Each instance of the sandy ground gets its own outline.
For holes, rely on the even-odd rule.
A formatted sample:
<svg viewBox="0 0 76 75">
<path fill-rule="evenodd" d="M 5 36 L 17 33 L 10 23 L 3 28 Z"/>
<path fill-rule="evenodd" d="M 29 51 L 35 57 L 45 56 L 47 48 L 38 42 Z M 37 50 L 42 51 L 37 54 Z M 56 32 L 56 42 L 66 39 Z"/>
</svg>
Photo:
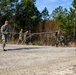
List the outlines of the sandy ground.
<svg viewBox="0 0 76 75">
<path fill-rule="evenodd" d="M 0 44 L 0 75 L 76 75 L 76 47 L 59 47 L 55 48 L 57 47 L 45 46 L 33 46 L 29 45 L 31 46 L 23 45 L 9 45 L 9 43 L 6 47 L 6 49 L 7 49 L 9 50 L 5 52 L 1 51 L 1 47 L 2 48 Z"/>
</svg>

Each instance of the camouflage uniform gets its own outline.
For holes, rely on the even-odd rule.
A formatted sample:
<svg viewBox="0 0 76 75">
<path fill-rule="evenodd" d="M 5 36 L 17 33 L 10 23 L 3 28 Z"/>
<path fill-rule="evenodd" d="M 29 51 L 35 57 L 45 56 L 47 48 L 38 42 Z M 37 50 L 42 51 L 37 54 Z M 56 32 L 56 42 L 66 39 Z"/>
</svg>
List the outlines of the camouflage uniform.
<svg viewBox="0 0 76 75">
<path fill-rule="evenodd" d="M 59 43 L 59 32 L 57 32 L 55 33 L 56 39 L 56 47 L 58 47 Z"/>
<path fill-rule="evenodd" d="M 19 37 L 18 44 L 19 42 L 23 43 L 23 29 L 21 29 L 19 33 Z"/>
<path fill-rule="evenodd" d="M 26 43 L 26 37 L 28 32 L 27 30 L 24 34 L 24 38 L 23 43 Z"/>
<path fill-rule="evenodd" d="M 8 36 L 9 29 L 8 25 L 4 25 L 1 27 L 2 39 L 2 47 L 4 51 L 5 49 L 3 48 L 5 48 Z"/>
<path fill-rule="evenodd" d="M 61 34 L 60 39 L 60 45 L 63 45 L 61 46 L 65 45 L 64 35 L 63 37 Z"/>
</svg>

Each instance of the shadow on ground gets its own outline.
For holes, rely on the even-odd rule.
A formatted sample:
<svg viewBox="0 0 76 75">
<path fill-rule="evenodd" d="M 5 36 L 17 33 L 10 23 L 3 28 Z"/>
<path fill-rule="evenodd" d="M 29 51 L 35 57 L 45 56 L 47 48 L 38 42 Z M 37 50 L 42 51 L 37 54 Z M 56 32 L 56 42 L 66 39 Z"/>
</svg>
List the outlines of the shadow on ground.
<svg viewBox="0 0 76 75">
<path fill-rule="evenodd" d="M 25 50 L 36 49 L 40 49 L 45 47 L 24 47 L 22 48 L 15 48 L 11 49 L 13 48 L 9 49 L 8 50 L 8 51 L 17 50 Z"/>
</svg>

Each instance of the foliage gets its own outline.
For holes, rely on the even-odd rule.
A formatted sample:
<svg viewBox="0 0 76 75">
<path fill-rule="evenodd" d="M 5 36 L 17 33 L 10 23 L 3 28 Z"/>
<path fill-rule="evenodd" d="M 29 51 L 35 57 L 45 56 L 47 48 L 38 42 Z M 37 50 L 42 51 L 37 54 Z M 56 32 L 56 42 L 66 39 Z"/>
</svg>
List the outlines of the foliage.
<svg viewBox="0 0 76 75">
<path fill-rule="evenodd" d="M 44 32 L 54 32 L 60 30 L 59 23 L 57 20 L 49 20 L 45 21 L 45 22 L 44 26 L 45 30 Z M 38 27 L 40 33 L 41 32 L 42 32 L 43 23 L 42 21 L 39 25 L 39 29 Z"/>
<path fill-rule="evenodd" d="M 73 0 L 72 5 L 76 10 L 76 0 Z"/>
<path fill-rule="evenodd" d="M 42 19 L 45 20 L 49 20 L 49 13 L 46 7 L 45 7 L 43 11 L 42 12 Z"/>
<path fill-rule="evenodd" d="M 31 32 L 35 32 L 37 28 L 37 26 L 40 20 L 41 20 L 41 16 L 40 13 L 35 6 L 34 2 L 35 4 L 35 0 L 31 1 L 33 0 L 25 0 L 27 1 L 23 0 L 22 0 L 20 4 L 17 5 L 17 10 L 16 14 L 17 12 L 16 19 L 16 23 L 21 27 L 19 28 L 23 28 L 25 30 L 29 30 Z M 34 18 L 34 16 L 35 16 L 35 17 Z"/>
<path fill-rule="evenodd" d="M 10 23 L 14 24 L 15 23 L 17 29 L 23 28 L 25 30 L 23 31 L 28 30 L 32 32 L 35 32 L 37 28 L 38 24 L 41 20 L 41 13 L 40 13 L 35 5 L 36 0 L 21 0 L 21 2 L 18 1 L 20 0 L 0 0 L 0 8 L 1 6 L 0 13 L 0 20 L 2 20 L 0 24 L 2 25 L 3 24 L 5 20 L 9 20 L 10 22 Z"/>
<path fill-rule="evenodd" d="M 49 13 L 46 7 L 45 7 L 41 14 L 42 14 L 42 32 L 46 31 L 45 30 L 45 26 L 43 25 L 45 25 L 45 21 L 48 20 L 49 20 Z"/>
<path fill-rule="evenodd" d="M 75 11 L 73 8 L 72 9 L 71 7 L 69 12 L 66 8 L 64 9 L 60 6 L 54 10 L 53 11 L 51 15 L 52 15 L 53 19 L 57 20 L 58 21 L 62 31 L 63 29 L 66 33 L 66 35 L 74 36 L 73 35 L 75 34 L 73 34 L 75 30 L 74 25 L 75 20 L 74 19 L 75 13 L 74 15 Z"/>
<path fill-rule="evenodd" d="M 37 0 L 20 0 L 22 1 L 18 0 L 0 0 L 0 27 L 4 22 L 5 20 L 9 20 L 10 24 L 11 24 L 17 28 L 15 29 L 19 29 L 23 28 L 25 30 L 23 31 L 29 30 L 31 32 L 37 32 L 39 27 L 39 23 L 42 23 L 42 29 L 40 30 L 45 31 L 46 31 L 46 29 L 48 25 L 47 26 L 48 22 L 46 25 L 46 21 L 47 21 L 51 20 L 49 18 L 49 16 L 50 18 L 49 13 L 46 7 L 44 9 L 40 14 L 40 12 L 35 5 L 36 1 Z M 72 5 L 74 7 L 69 8 L 69 12 L 65 7 L 64 10 L 62 6 L 60 6 L 54 9 L 51 15 L 54 21 L 57 21 L 56 26 L 60 26 L 61 28 L 61 30 L 65 31 L 67 35 L 73 36 L 76 32 L 76 15 L 75 17 L 76 13 L 76 0 L 73 0 Z M 51 22 L 51 24 L 56 24 L 55 23 Z M 54 25 L 51 27 L 52 29 Z"/>
</svg>

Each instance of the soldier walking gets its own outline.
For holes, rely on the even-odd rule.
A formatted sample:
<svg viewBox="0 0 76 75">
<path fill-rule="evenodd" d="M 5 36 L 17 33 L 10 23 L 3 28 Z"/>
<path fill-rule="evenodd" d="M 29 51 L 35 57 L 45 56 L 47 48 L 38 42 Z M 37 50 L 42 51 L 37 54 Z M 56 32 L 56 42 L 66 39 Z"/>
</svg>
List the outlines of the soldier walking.
<svg viewBox="0 0 76 75">
<path fill-rule="evenodd" d="M 20 41 L 22 44 L 23 42 L 23 29 L 21 29 L 19 33 L 19 34 L 18 45 Z"/>
<path fill-rule="evenodd" d="M 5 48 L 7 41 L 9 32 L 8 21 L 5 21 L 4 25 L 2 26 L 1 27 L 2 39 L 2 49 L 3 51 L 7 51 Z"/>
<path fill-rule="evenodd" d="M 56 39 L 56 47 L 58 47 L 59 43 L 59 32 L 57 32 L 55 33 Z"/>
<path fill-rule="evenodd" d="M 60 45 L 63 46 L 65 45 L 65 40 L 63 35 L 60 35 Z"/>
<path fill-rule="evenodd" d="M 27 37 L 26 39 L 28 31 L 27 30 L 24 34 L 24 38 L 23 43 L 26 43 L 26 41 Z"/>
</svg>

